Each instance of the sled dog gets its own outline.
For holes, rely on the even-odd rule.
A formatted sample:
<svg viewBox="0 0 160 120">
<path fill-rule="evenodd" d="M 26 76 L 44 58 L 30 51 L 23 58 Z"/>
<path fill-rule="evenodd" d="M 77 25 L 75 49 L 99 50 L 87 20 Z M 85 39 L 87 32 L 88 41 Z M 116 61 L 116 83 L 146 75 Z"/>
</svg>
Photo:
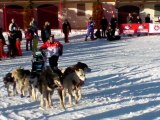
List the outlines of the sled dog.
<svg viewBox="0 0 160 120">
<path fill-rule="evenodd" d="M 63 78 L 62 82 L 63 88 L 62 90 L 58 90 L 59 95 L 60 99 L 60 104 L 62 108 L 65 108 L 65 97 L 68 92 L 69 105 L 71 106 L 73 105 L 72 100 L 72 96 L 74 96 L 77 104 L 78 102 L 81 98 L 81 87 L 84 83 L 85 79 L 86 81 L 85 72 L 81 69 L 77 69 L 79 70 L 75 70 L 75 71 L 70 73 L 66 76 Z"/>
<path fill-rule="evenodd" d="M 20 90 L 21 97 L 24 97 L 26 92 L 29 92 L 29 95 L 31 95 L 31 90 L 29 81 L 30 77 L 30 70 L 26 70 L 21 68 L 17 68 L 11 71 L 12 76 L 15 80 L 16 81 L 16 85 L 18 85 L 18 89 Z"/>
<path fill-rule="evenodd" d="M 62 86 L 60 78 L 57 73 L 53 72 L 51 68 L 49 67 L 46 68 L 46 69 L 41 72 L 39 78 L 38 77 L 37 87 L 39 91 L 41 94 L 41 98 L 40 103 L 41 107 L 45 107 L 48 108 L 52 107 L 52 100 L 51 100 L 53 92 L 54 92 L 54 89 L 58 87 L 60 90 L 62 87 Z"/>
<path fill-rule="evenodd" d="M 17 92 L 16 89 L 16 83 L 14 78 L 13 78 L 11 73 L 10 72 L 6 74 L 3 78 L 4 86 L 7 90 L 8 96 L 11 96 L 11 92 L 14 96 Z M 12 91 L 10 91 L 10 89 L 8 88 L 12 87 Z"/>
<path fill-rule="evenodd" d="M 76 70 L 81 69 L 85 72 L 91 72 L 91 67 L 90 69 L 86 63 L 78 62 L 76 62 L 78 63 L 69 67 L 67 67 L 67 68 L 62 70 L 63 76 L 64 77 L 73 72 Z"/>
</svg>

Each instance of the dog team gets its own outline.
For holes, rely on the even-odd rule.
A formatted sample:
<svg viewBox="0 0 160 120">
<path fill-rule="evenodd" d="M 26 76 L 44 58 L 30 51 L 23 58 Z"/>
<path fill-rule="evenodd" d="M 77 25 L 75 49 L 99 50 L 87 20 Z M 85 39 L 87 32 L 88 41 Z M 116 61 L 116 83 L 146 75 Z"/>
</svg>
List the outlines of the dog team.
<svg viewBox="0 0 160 120">
<path fill-rule="evenodd" d="M 81 98 L 81 88 L 84 83 L 86 79 L 85 73 L 91 71 L 87 64 L 80 62 L 76 62 L 78 63 L 74 65 L 66 68 L 62 70 L 59 70 L 59 73 L 55 72 L 52 68 L 48 66 L 40 71 L 34 73 L 34 77 L 32 70 L 26 70 L 22 68 L 17 68 L 13 69 L 10 73 L 7 73 L 3 79 L 4 85 L 5 86 L 7 90 L 8 96 L 14 95 L 19 94 L 23 97 L 28 94 L 34 101 L 39 99 L 40 97 L 40 103 L 41 107 L 51 108 L 52 106 L 52 96 L 54 92 L 56 89 L 59 97 L 60 105 L 61 108 L 65 108 L 66 103 L 65 102 L 66 96 L 68 93 L 68 97 L 69 105 L 70 107 L 74 105 L 72 100 L 74 95 L 75 101 L 76 105 L 77 104 Z M 40 64 L 34 64 L 41 68 Z M 10 92 L 10 88 L 12 88 L 11 90 Z"/>
</svg>

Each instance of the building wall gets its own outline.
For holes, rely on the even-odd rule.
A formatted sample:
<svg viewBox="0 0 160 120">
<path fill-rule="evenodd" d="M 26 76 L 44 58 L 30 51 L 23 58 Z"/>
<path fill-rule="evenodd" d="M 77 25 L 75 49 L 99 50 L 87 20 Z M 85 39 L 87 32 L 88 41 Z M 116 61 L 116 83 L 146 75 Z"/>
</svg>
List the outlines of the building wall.
<svg viewBox="0 0 160 120">
<path fill-rule="evenodd" d="M 136 3 L 133 4 L 130 2 L 126 3 L 120 3 L 118 6 L 118 8 L 124 6 L 131 5 L 139 7 L 140 9 L 139 13 L 142 19 L 142 22 L 146 21 L 145 20 L 146 15 L 149 14 L 150 14 L 150 17 L 153 22 L 154 23 L 158 23 L 156 21 L 158 20 L 158 16 L 155 16 L 155 7 L 153 7 L 157 4 L 160 4 L 158 3 L 154 3 L 156 2 L 150 3 L 144 3 L 144 5 Z"/>
<path fill-rule="evenodd" d="M 64 19 L 66 18 L 68 19 L 70 23 L 72 28 L 77 29 L 86 29 L 86 25 L 88 20 L 88 18 L 92 16 L 92 12 L 93 8 L 92 9 L 93 4 L 92 0 L 82 2 L 85 3 L 85 16 L 78 16 L 77 13 L 77 3 L 81 3 L 80 0 L 78 0 L 74 2 L 68 2 L 62 3 L 62 6 L 59 2 L 55 2 L 50 0 L 49 2 L 36 2 L 33 4 L 34 14 L 35 19 L 39 20 L 38 19 L 37 12 L 39 10 L 37 10 L 39 6 L 47 4 L 54 5 L 58 7 L 58 14 L 59 28 L 61 28 L 61 25 Z M 17 5 L 23 7 L 24 9 L 27 4 L 27 2 L 25 1 L 23 2 L 8 2 L 7 1 L 6 6 L 11 5 Z M 0 21 L 3 21 L 3 13 L 1 15 L 1 12 L 3 12 L 3 8 L 3 4 L 0 4 L 1 9 L 0 10 Z M 112 13 L 105 13 L 107 14 L 105 14 L 108 19 L 109 20 L 110 20 Z M 108 2 L 102 2 L 106 5 L 105 6 L 107 6 L 107 4 L 113 4 L 113 9 L 115 2 L 111 2 L 107 3 Z M 3 22 L 0 22 L 0 27 L 4 27 Z M 106 7 L 105 10 L 104 12 L 108 12 L 107 8 L 108 9 L 110 8 Z M 115 12 L 116 11 L 113 11 L 113 15 Z M 110 12 L 110 10 L 109 11 Z"/>
<path fill-rule="evenodd" d="M 82 29 L 86 28 L 86 24 L 88 20 L 89 17 L 92 16 L 92 5 L 94 4 L 90 3 L 85 3 L 85 7 L 86 11 L 85 12 L 85 16 L 78 16 L 77 13 L 77 3 L 67 3 L 69 4 L 65 4 L 65 6 L 63 10 L 63 19 L 66 19 L 64 18 L 68 19 L 68 20 L 70 23 L 72 28 L 81 29 Z"/>
<path fill-rule="evenodd" d="M 153 22 L 154 24 L 156 20 L 157 21 L 158 18 L 155 16 L 155 12 L 154 7 L 155 4 L 145 4 L 144 7 L 144 13 L 149 14 L 150 14 L 151 19 Z"/>
</svg>

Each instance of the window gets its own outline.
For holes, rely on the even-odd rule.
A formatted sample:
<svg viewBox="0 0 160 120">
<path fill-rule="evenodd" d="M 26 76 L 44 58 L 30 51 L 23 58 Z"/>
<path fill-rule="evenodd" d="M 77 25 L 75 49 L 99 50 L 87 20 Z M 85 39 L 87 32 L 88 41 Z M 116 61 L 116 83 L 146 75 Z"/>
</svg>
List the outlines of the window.
<svg viewBox="0 0 160 120">
<path fill-rule="evenodd" d="M 80 16 L 85 16 L 85 3 L 79 3 L 81 4 L 77 4 L 77 15 Z"/>
<path fill-rule="evenodd" d="M 158 5 L 155 5 L 155 16 L 160 16 L 160 4 L 156 4 Z"/>
</svg>

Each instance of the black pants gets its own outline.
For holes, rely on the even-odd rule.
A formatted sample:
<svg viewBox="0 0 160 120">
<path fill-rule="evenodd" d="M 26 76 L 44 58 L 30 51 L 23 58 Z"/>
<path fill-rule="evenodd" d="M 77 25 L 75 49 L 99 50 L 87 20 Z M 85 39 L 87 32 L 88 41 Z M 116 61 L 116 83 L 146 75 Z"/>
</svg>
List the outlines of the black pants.
<svg viewBox="0 0 160 120">
<path fill-rule="evenodd" d="M 106 28 L 102 28 L 102 37 L 106 37 Z"/>
<path fill-rule="evenodd" d="M 62 74 L 61 70 L 58 69 L 58 62 L 59 56 L 53 56 L 49 58 L 49 64 L 52 70 L 56 73 L 57 73 L 61 78 Z"/>
<path fill-rule="evenodd" d="M 58 62 L 59 56 L 57 56 L 53 55 L 53 56 L 49 58 L 49 64 L 52 69 L 59 67 L 58 66 Z"/>
</svg>

